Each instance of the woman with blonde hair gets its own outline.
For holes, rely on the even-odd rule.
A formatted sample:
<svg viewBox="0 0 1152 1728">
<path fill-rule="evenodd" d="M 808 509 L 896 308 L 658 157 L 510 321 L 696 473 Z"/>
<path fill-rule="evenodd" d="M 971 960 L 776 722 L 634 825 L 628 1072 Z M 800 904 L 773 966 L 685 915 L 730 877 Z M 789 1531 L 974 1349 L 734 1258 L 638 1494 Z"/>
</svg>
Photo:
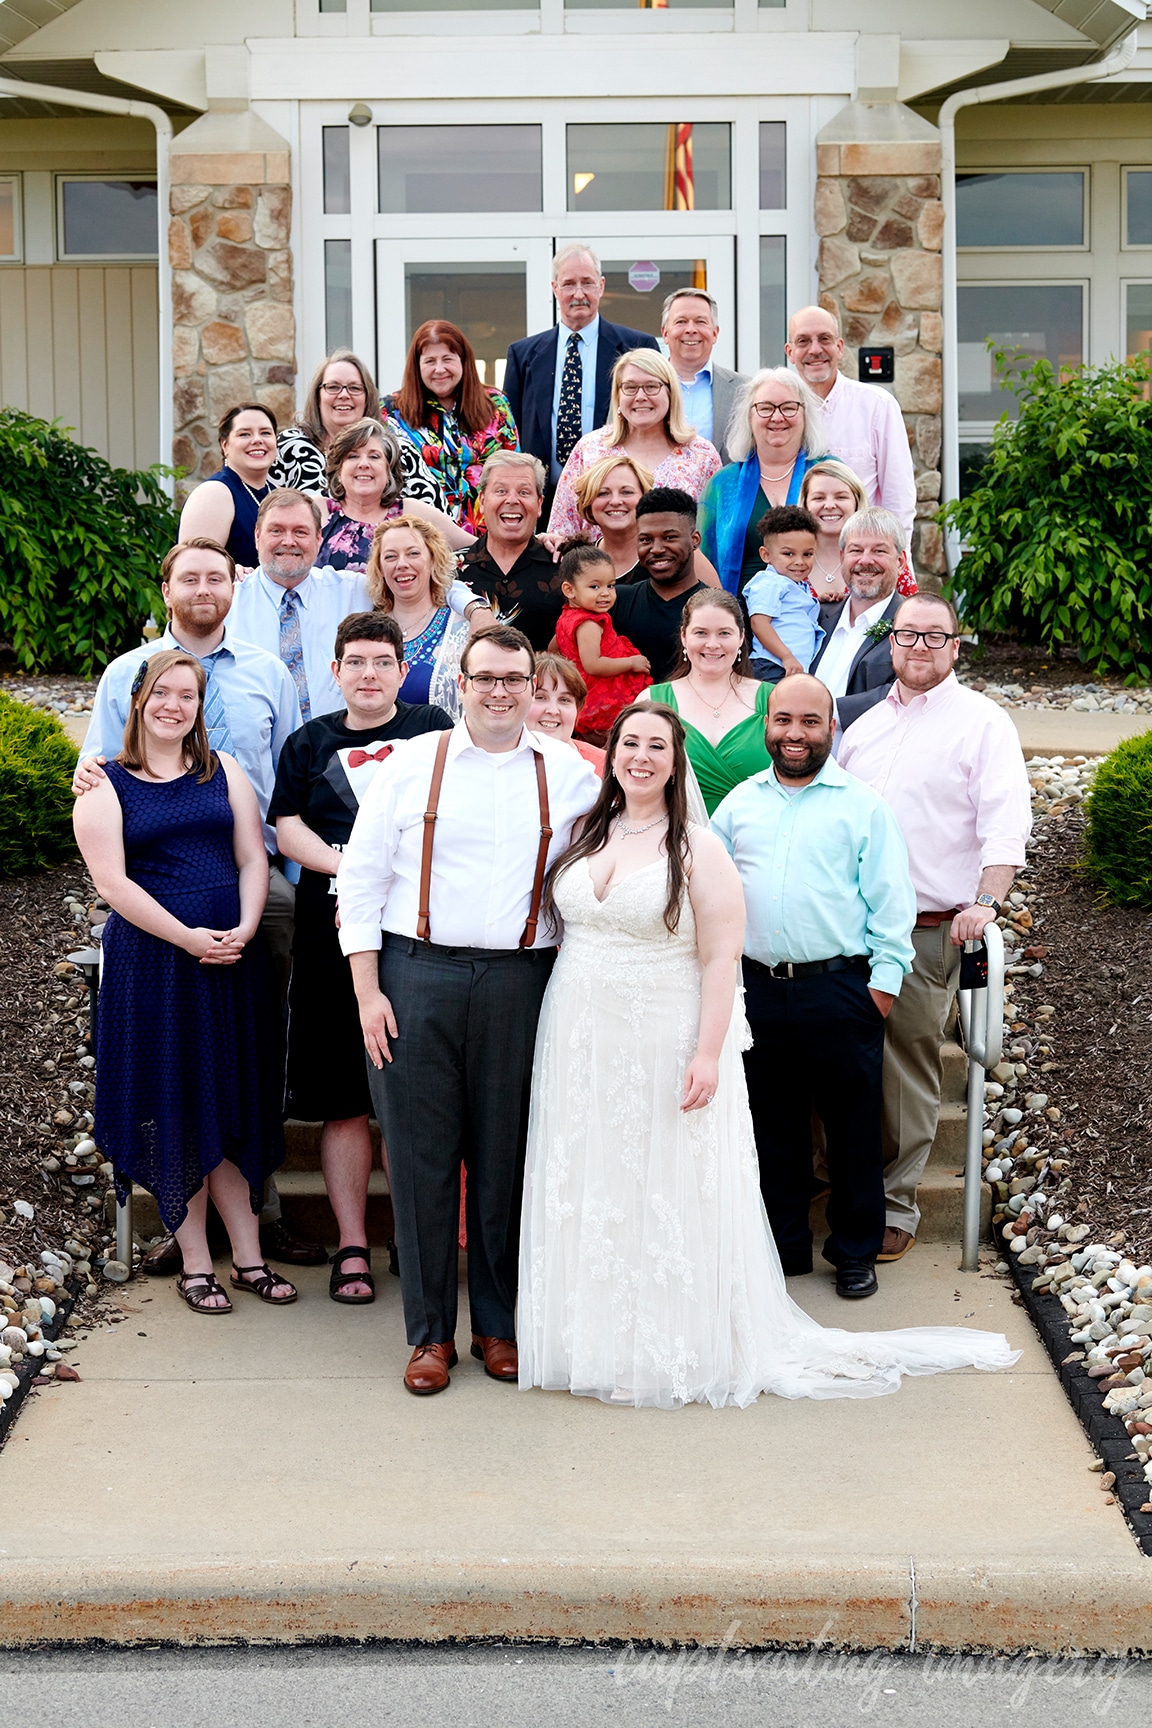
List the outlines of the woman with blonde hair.
<svg viewBox="0 0 1152 1728">
<path fill-rule="evenodd" d="M 455 572 L 453 554 L 441 529 L 419 515 L 407 514 L 382 523 L 376 530 L 367 570 L 367 587 L 374 607 L 395 617 L 403 633 L 406 674 L 398 693 L 405 702 L 425 702 L 440 706 L 455 720 L 461 711 L 458 678 L 461 654 L 470 636 L 468 620 L 456 616 L 447 603 Z"/>
<path fill-rule="evenodd" d="M 424 517 L 440 529 L 454 550 L 473 545 L 473 537 L 457 525 L 450 516 L 432 506 L 402 495 L 401 460 L 402 440 L 395 430 L 365 417 L 336 432 L 330 441 L 326 463 L 330 513 L 321 540 L 318 564 L 338 569 L 365 570 L 377 526 L 406 512 Z"/>
<path fill-rule="evenodd" d="M 631 580 L 637 565 L 636 504 L 653 486 L 653 476 L 648 469 L 628 455 L 614 454 L 603 457 L 584 472 L 575 483 L 573 491 L 582 524 L 598 539 L 612 559 L 619 580 Z"/>
<path fill-rule="evenodd" d="M 720 458 L 713 444 L 697 435 L 693 426 L 686 420 L 679 380 L 669 361 L 656 351 L 644 348 L 623 354 L 614 365 L 607 425 L 583 436 L 577 443 L 559 479 L 549 522 L 549 534 L 563 538 L 579 533 L 582 523 L 574 488 L 580 477 L 606 455 L 627 456 L 651 471 L 654 485 L 679 488 L 698 500 L 708 480 L 721 468 Z"/>
<path fill-rule="evenodd" d="M 273 489 L 289 489 L 322 495 L 327 493 L 326 457 L 333 435 L 360 419 L 381 419 L 381 404 L 377 387 L 366 364 L 348 348 L 338 348 L 331 352 L 313 373 L 297 423 L 278 434 L 278 457 L 268 477 Z M 402 495 L 441 510 L 445 506 L 442 491 L 427 469 L 418 451 L 409 440 L 401 437 L 399 469 Z"/>
</svg>

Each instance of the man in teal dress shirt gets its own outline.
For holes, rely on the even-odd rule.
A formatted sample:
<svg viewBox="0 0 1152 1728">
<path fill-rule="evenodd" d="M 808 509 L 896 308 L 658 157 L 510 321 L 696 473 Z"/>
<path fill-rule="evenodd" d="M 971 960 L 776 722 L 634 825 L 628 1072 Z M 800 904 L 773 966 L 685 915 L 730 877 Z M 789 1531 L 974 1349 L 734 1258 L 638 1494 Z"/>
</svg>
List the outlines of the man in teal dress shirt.
<svg viewBox="0 0 1152 1728">
<path fill-rule="evenodd" d="M 881 1123 L 884 1020 L 912 963 L 915 902 L 901 830 L 881 798 L 830 760 L 835 723 L 831 697 L 817 678 L 796 674 L 781 681 L 770 698 L 764 738 L 774 766 L 741 783 L 717 808 L 711 821 L 742 876 L 747 911 L 744 968 L 747 1013 L 755 1041 L 745 1063 L 765 1203 L 786 1276 L 812 1269 L 812 1238 L 808 1220 L 812 1183 L 811 1113 L 814 1108 L 824 1122 L 830 1186 L 824 1256 L 837 1269 L 836 1292 L 845 1297 L 866 1297 L 877 1290 L 874 1266 L 885 1224 Z"/>
</svg>

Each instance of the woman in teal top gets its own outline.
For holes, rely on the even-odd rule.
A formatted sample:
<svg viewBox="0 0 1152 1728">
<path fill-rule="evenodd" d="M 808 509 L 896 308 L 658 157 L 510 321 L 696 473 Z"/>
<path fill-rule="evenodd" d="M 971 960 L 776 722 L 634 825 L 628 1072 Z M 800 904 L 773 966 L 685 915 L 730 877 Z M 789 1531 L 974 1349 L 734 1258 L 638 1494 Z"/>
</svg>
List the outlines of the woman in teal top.
<svg viewBox="0 0 1152 1728">
<path fill-rule="evenodd" d="M 685 727 L 687 752 L 709 816 L 728 793 L 744 780 L 772 765 L 764 743 L 765 716 L 772 687 L 750 675 L 743 614 L 739 601 L 723 589 L 704 588 L 691 595 L 684 608 L 681 630 L 682 660 L 670 681 L 650 687 L 639 699 L 665 703 L 678 713 Z"/>
<path fill-rule="evenodd" d="M 757 524 L 770 507 L 797 503 L 807 468 L 828 452 L 819 400 L 794 371 L 783 367 L 761 369 L 742 387 L 727 443 L 733 460 L 710 479 L 701 498 L 698 520 L 702 552 L 718 570 L 723 588 L 732 594 L 741 594 L 749 579 L 762 569 Z"/>
</svg>

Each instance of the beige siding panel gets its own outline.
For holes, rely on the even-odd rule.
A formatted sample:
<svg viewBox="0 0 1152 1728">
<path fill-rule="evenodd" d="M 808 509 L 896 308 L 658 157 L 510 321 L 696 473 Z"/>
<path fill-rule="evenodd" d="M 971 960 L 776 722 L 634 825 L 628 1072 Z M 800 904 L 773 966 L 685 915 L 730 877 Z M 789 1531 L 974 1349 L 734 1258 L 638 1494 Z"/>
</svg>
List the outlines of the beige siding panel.
<svg viewBox="0 0 1152 1728">
<path fill-rule="evenodd" d="M 80 436 L 82 421 L 80 378 L 79 321 L 77 271 L 76 267 L 56 268 L 52 273 L 52 311 L 53 367 L 55 391 L 55 414 L 75 436 Z"/>
<path fill-rule="evenodd" d="M 101 269 L 85 269 L 78 272 L 79 369 L 81 401 L 80 437 L 85 445 L 102 451 L 107 448 L 108 434 L 107 387 L 107 357 L 105 337 L 105 272 Z"/>
<path fill-rule="evenodd" d="M 52 267 L 29 267 L 25 272 L 26 291 L 25 306 L 28 358 L 28 409 L 32 413 L 49 421 L 56 415 L 53 360 Z"/>
<path fill-rule="evenodd" d="M 135 442 L 133 387 L 131 272 L 128 267 L 110 267 L 105 271 L 108 402 L 109 429 L 106 456 L 115 466 L 130 467 L 134 464 Z"/>
<path fill-rule="evenodd" d="M 0 269 L 0 405 L 26 409 L 28 401 L 28 368 L 25 302 L 25 273 L 23 269 Z"/>
<path fill-rule="evenodd" d="M 135 266 L 131 272 L 134 408 L 135 442 L 133 466 L 139 468 L 148 467 L 160 459 L 158 411 L 159 378 L 158 333 L 158 272 L 153 266 Z M 169 452 L 165 460 L 172 460 Z"/>
</svg>

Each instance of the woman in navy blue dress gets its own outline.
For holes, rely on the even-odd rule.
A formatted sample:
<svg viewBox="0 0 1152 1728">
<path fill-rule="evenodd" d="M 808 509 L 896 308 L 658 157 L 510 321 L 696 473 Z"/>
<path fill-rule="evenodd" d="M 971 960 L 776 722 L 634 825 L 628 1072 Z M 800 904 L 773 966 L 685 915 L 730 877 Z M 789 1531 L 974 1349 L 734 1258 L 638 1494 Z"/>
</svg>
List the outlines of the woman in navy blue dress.
<svg viewBox="0 0 1152 1728">
<path fill-rule="evenodd" d="M 135 1181 L 155 1195 L 163 1222 L 176 1236 L 184 1257 L 179 1292 L 196 1313 L 228 1313 L 232 1304 L 213 1274 L 206 1234 L 206 1208 L 209 1195 L 225 1224 L 233 1250 L 232 1286 L 278 1304 L 295 1300 L 296 1289 L 261 1262 L 257 1219 L 265 1178 L 283 1161 L 282 1076 L 277 1063 L 273 993 L 257 931 L 268 890 L 268 865 L 255 793 L 233 757 L 210 749 L 204 722 L 205 669 L 181 650 L 162 650 L 142 662 L 133 690 L 123 749 L 95 788 L 78 798 L 73 816 L 76 837 L 97 889 L 112 909 L 103 934 L 104 959 L 97 1033 L 96 1140 L 114 1167 L 121 1198 Z"/>
<path fill-rule="evenodd" d="M 181 513 L 179 535 L 181 542 L 202 535 L 227 548 L 241 572 L 257 568 L 259 561 L 255 543 L 255 525 L 260 504 L 273 489 L 268 480 L 269 471 L 277 459 L 277 422 L 270 410 L 258 404 L 244 403 L 230 409 L 219 423 L 218 432 L 223 466 L 191 491 Z"/>
</svg>

